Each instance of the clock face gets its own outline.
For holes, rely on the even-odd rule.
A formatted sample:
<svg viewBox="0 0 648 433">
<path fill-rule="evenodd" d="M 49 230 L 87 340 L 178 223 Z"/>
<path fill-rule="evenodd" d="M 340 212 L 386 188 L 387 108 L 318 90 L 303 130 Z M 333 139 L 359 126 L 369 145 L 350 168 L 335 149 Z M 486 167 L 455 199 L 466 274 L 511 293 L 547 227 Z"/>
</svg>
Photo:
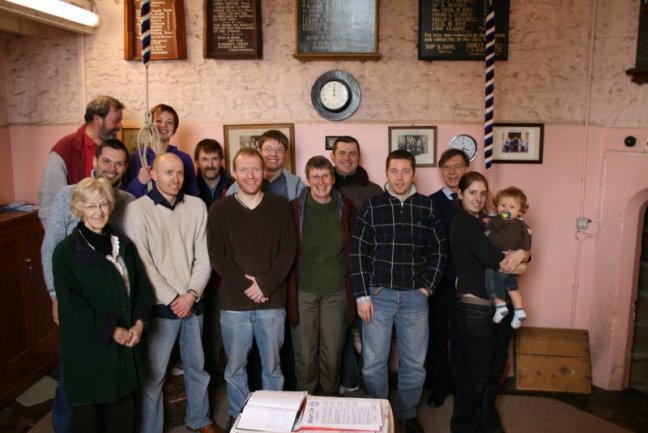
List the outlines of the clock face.
<svg viewBox="0 0 648 433">
<path fill-rule="evenodd" d="M 338 121 L 346 119 L 353 115 L 360 105 L 361 94 L 360 87 L 355 78 L 345 71 L 337 70 L 332 70 L 325 73 L 318 77 L 312 87 L 311 94 L 311 99 L 313 106 L 319 115 L 326 119 L 334 121 Z"/>
<path fill-rule="evenodd" d="M 338 80 L 332 80 L 325 83 L 320 90 L 319 97 L 322 104 L 326 109 L 333 111 L 338 111 L 344 108 L 350 102 L 350 92 L 348 87 L 342 82 Z"/>
<path fill-rule="evenodd" d="M 478 147 L 477 143 L 475 139 L 469 135 L 465 134 L 461 134 L 452 138 L 449 146 L 452 148 L 462 150 L 466 153 L 471 161 L 476 157 L 477 153 Z"/>
</svg>

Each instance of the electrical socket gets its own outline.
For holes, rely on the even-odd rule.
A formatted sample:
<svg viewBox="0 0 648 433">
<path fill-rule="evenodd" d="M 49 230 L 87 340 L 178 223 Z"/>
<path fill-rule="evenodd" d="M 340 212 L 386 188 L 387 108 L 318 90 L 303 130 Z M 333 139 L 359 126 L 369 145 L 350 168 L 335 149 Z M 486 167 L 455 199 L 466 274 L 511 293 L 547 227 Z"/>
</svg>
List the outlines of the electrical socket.
<svg viewBox="0 0 648 433">
<path fill-rule="evenodd" d="M 579 231 L 583 231 L 587 230 L 588 226 L 591 221 L 589 218 L 585 217 L 578 217 L 576 220 L 576 229 Z"/>
</svg>

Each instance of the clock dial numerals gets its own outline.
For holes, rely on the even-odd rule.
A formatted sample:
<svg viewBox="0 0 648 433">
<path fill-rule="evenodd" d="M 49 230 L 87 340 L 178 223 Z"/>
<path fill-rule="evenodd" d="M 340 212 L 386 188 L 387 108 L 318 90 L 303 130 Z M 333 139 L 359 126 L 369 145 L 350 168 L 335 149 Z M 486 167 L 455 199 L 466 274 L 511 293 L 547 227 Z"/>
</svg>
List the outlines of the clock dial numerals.
<svg viewBox="0 0 648 433">
<path fill-rule="evenodd" d="M 343 83 L 337 80 L 332 80 L 323 85 L 320 91 L 319 97 L 321 102 L 324 107 L 332 111 L 338 111 L 344 108 L 348 103 L 350 99 L 350 93 L 348 87 Z"/>
<path fill-rule="evenodd" d="M 478 148 L 476 140 L 472 137 L 463 133 L 452 138 L 450 142 L 450 147 L 456 149 L 464 151 L 468 156 L 471 161 L 476 157 Z"/>
<path fill-rule="evenodd" d="M 337 121 L 345 120 L 355 113 L 360 104 L 361 96 L 361 92 L 359 84 L 352 75 L 344 71 L 338 70 L 333 70 L 324 73 L 316 79 L 311 89 L 311 101 L 315 109 L 319 115 L 328 120 Z"/>
</svg>

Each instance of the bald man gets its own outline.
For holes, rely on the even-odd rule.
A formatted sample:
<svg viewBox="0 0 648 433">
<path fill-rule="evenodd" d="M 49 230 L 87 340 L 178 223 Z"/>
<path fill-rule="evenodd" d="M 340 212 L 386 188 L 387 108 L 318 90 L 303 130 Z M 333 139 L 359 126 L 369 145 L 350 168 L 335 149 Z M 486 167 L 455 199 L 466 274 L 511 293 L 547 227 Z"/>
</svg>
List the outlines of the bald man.
<svg viewBox="0 0 648 433">
<path fill-rule="evenodd" d="M 154 290 L 155 299 L 145 352 L 146 380 L 141 391 L 142 398 L 138 432 L 144 433 L 163 433 L 164 424 L 162 389 L 171 351 L 177 338 L 184 367 L 187 404 L 185 421 L 188 428 L 202 432 L 217 432 L 209 413 L 208 385 L 210 378 L 204 367 L 204 355 L 201 337 L 202 333 L 204 304 L 202 295 L 211 273 L 206 240 L 207 210 L 201 199 L 183 194 L 181 190 L 184 177 L 184 166 L 179 157 L 171 153 L 164 153 L 155 159 L 151 174 L 156 186 L 147 194 L 137 199 L 127 207 L 124 221 L 125 233 L 134 241 Z"/>
</svg>

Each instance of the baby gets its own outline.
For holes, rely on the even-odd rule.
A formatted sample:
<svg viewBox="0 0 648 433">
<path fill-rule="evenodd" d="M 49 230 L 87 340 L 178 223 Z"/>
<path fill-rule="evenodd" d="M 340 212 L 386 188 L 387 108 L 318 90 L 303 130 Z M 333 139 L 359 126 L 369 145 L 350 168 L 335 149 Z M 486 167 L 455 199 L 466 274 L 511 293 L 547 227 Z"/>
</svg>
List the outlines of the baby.
<svg viewBox="0 0 648 433">
<path fill-rule="evenodd" d="M 524 222 L 521 217 L 528 209 L 527 198 L 523 191 L 515 187 L 509 187 L 498 192 L 494 200 L 497 211 L 497 216 L 490 218 L 486 234 L 493 245 L 501 251 L 521 249 L 529 251 L 531 247 L 531 230 Z M 526 317 L 522 301 L 522 297 L 517 284 L 517 276 L 496 271 L 491 269 L 487 269 L 485 286 L 488 294 L 494 301 L 496 309 L 493 318 L 493 323 L 500 323 L 509 312 L 506 302 L 507 291 L 514 307 L 514 315 L 510 326 L 515 329 L 519 328 Z"/>
</svg>

